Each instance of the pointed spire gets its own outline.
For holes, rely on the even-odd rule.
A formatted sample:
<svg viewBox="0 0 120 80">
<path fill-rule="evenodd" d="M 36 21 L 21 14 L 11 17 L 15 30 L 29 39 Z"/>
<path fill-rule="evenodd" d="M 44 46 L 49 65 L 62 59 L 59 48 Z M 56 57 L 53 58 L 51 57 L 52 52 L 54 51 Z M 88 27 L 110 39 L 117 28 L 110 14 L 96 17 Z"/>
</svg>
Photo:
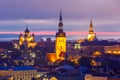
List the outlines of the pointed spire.
<svg viewBox="0 0 120 80">
<path fill-rule="evenodd" d="M 28 24 L 26 24 L 26 28 L 25 32 L 30 32 L 28 28 Z"/>
<path fill-rule="evenodd" d="M 28 24 L 26 24 L 26 31 L 28 28 Z"/>
<path fill-rule="evenodd" d="M 60 15 L 59 20 L 62 21 L 62 10 L 60 10 Z"/>
<path fill-rule="evenodd" d="M 92 17 L 90 23 L 91 25 L 92 23 Z"/>
<path fill-rule="evenodd" d="M 58 29 L 58 33 L 56 33 L 56 36 L 62 36 L 60 35 L 65 36 L 66 36 L 64 30 L 63 32 L 63 28 L 62 15 L 62 10 L 60 10 L 59 20 Z"/>
<path fill-rule="evenodd" d="M 91 17 L 90 23 L 88 36 L 88 41 L 93 41 L 97 40 L 96 34 L 94 33 L 93 26 L 92 19 Z"/>
<path fill-rule="evenodd" d="M 93 28 L 92 19 L 91 17 L 90 23 L 89 32 L 93 32 Z"/>
<path fill-rule="evenodd" d="M 61 32 L 63 32 L 63 28 L 62 17 L 62 11 L 60 10 L 59 22 L 59 32 L 63 33 Z"/>
</svg>

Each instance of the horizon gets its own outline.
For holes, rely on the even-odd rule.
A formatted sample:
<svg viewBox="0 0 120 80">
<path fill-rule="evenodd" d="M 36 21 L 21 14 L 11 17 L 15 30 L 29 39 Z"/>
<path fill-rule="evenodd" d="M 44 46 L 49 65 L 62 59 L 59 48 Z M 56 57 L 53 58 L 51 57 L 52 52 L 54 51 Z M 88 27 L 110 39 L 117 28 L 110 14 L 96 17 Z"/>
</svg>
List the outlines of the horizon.
<svg viewBox="0 0 120 80">
<path fill-rule="evenodd" d="M 0 41 L 6 41 L 19 40 L 19 35 L 21 34 L 0 34 Z M 116 40 L 120 42 L 120 36 L 118 35 L 97 35 L 97 38 L 100 40 L 113 40 L 111 41 Z M 47 38 L 51 38 L 51 40 L 55 40 L 55 35 L 35 35 L 35 41 L 40 41 L 40 39 L 46 40 Z M 66 38 L 67 36 L 67 40 L 73 40 L 86 39 L 87 37 L 87 35 L 67 35 Z"/>
</svg>

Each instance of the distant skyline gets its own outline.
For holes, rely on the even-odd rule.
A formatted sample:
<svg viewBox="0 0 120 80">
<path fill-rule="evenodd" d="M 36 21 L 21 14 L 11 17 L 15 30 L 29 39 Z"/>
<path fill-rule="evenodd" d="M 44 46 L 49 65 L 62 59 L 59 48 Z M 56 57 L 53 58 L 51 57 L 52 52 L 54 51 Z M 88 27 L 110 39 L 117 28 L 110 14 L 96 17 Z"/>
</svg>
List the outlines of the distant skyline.
<svg viewBox="0 0 120 80">
<path fill-rule="evenodd" d="M 24 32 L 27 23 L 29 26 L 30 31 L 36 34 L 48 34 L 48 32 L 51 34 L 55 34 L 53 33 L 57 32 L 58 28 L 59 15 L 60 9 L 62 9 L 63 21 L 64 27 L 64 31 L 65 31 L 70 35 L 85 35 L 89 29 L 89 26 L 91 18 L 92 18 L 95 32 L 100 35 L 120 35 L 120 4 L 119 6 L 120 0 L 0 0 L 0 34 L 7 33 L 16 33 L 18 34 Z"/>
</svg>

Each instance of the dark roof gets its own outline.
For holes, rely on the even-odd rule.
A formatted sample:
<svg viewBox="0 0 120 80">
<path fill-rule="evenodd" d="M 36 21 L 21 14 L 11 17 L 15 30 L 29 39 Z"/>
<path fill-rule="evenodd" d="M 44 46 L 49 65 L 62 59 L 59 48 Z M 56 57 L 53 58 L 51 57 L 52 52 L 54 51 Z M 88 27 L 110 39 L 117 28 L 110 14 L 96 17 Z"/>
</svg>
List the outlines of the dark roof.
<svg viewBox="0 0 120 80">
<path fill-rule="evenodd" d="M 92 73 L 91 72 L 88 67 L 79 67 L 80 71 L 84 74 L 88 73 Z"/>
<path fill-rule="evenodd" d="M 16 71 L 29 70 L 37 70 L 31 66 L 16 66 L 18 67 L 14 67 L 13 70 Z"/>
<path fill-rule="evenodd" d="M 67 65 L 62 65 L 64 66 L 60 66 L 56 68 L 56 70 L 63 69 L 69 70 L 73 70 L 75 68 L 73 66 Z"/>
<path fill-rule="evenodd" d="M 9 70 L 11 68 L 9 67 L 0 67 L 0 70 Z"/>
<path fill-rule="evenodd" d="M 13 68 L 7 67 L 0 67 L 0 70 L 7 70 L 11 69 L 15 71 L 19 71 L 32 70 L 37 70 L 31 66 L 17 66 Z"/>
<path fill-rule="evenodd" d="M 26 26 L 26 28 L 25 32 L 30 32 L 28 28 Z"/>
<path fill-rule="evenodd" d="M 55 73 L 48 73 L 47 75 L 46 73 L 46 77 L 49 79 L 53 77 L 57 78 L 59 80 L 84 80 L 84 76 L 80 75 L 63 75 Z M 40 77 L 39 80 L 43 80 L 43 79 L 45 76 L 45 75 L 44 75 Z"/>
<path fill-rule="evenodd" d="M 12 60 L 24 60 L 24 58 L 20 58 L 16 57 L 18 58 L 14 57 L 16 58 L 12 58 Z"/>
<path fill-rule="evenodd" d="M 56 35 L 56 37 L 66 37 L 66 36 L 65 32 L 57 32 Z"/>
</svg>

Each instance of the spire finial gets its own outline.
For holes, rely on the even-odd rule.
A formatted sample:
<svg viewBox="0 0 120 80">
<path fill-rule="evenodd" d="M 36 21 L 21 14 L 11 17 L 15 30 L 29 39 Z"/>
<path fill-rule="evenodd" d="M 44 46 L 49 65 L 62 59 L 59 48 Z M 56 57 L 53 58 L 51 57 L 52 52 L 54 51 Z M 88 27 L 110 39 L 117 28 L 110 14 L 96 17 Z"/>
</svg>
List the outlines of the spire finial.
<svg viewBox="0 0 120 80">
<path fill-rule="evenodd" d="M 26 29 L 28 29 L 28 24 L 26 24 Z"/>
<path fill-rule="evenodd" d="M 29 32 L 28 25 L 29 24 L 26 24 L 26 28 L 25 32 Z"/>
<path fill-rule="evenodd" d="M 89 32 L 93 32 L 93 28 L 92 19 L 91 17 L 90 23 Z"/>
<path fill-rule="evenodd" d="M 60 16 L 59 20 L 62 21 L 62 10 L 60 10 Z"/>
<path fill-rule="evenodd" d="M 92 17 L 90 23 L 91 25 L 92 23 Z"/>
</svg>

